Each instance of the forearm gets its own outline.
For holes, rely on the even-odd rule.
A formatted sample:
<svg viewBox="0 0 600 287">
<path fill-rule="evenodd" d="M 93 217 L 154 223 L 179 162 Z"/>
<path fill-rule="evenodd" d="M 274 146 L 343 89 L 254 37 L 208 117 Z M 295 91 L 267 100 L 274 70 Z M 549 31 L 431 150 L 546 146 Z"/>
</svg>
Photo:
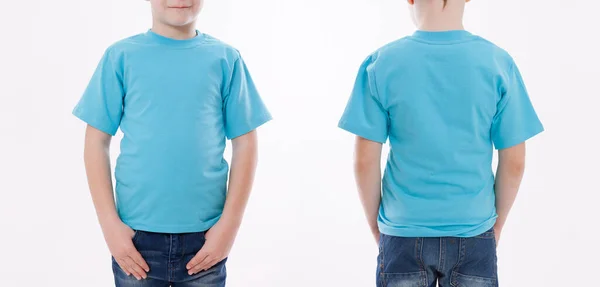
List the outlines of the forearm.
<svg viewBox="0 0 600 287">
<path fill-rule="evenodd" d="M 370 228 L 372 233 L 378 236 L 379 232 L 377 224 L 378 213 L 381 199 L 381 156 L 382 144 L 359 137 L 357 136 L 355 150 L 355 165 L 354 163 L 355 178 L 361 202 Z"/>
<path fill-rule="evenodd" d="M 505 169 L 499 167 L 498 169 L 496 183 L 495 182 L 496 204 L 496 211 L 498 215 L 496 226 L 503 227 L 510 211 L 516 198 L 522 177 L 522 174 L 518 175 L 512 174 Z"/>
<path fill-rule="evenodd" d="M 496 211 L 498 215 L 496 226 L 501 229 L 504 225 L 515 200 L 519 189 L 524 172 L 525 158 L 525 146 L 521 145 L 510 149 L 499 152 L 499 162 L 496 174 L 495 186 L 496 206 Z"/>
<path fill-rule="evenodd" d="M 355 166 L 355 176 L 361 202 L 370 228 L 373 233 L 378 233 L 377 221 L 381 197 L 381 168 L 378 161 L 370 164 L 360 164 L 358 162 Z"/>
<path fill-rule="evenodd" d="M 221 220 L 235 228 L 238 228 L 242 221 L 243 216 L 252 188 L 257 162 L 257 144 L 255 132 L 243 136 L 238 139 L 234 139 L 232 161 L 227 196 Z"/>
<path fill-rule="evenodd" d="M 103 135 L 93 134 L 100 131 L 88 131 L 86 134 L 86 139 L 84 153 L 84 158 L 89 188 L 98 219 L 102 227 L 106 225 L 120 220 L 117 213 L 114 200 L 109 153 L 110 138 Z"/>
</svg>

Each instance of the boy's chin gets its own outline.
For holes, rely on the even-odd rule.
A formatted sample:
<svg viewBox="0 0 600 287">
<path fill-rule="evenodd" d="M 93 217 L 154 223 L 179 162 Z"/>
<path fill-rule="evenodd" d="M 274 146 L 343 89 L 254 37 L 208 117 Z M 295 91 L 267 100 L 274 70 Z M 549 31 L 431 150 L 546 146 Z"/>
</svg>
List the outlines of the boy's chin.
<svg viewBox="0 0 600 287">
<path fill-rule="evenodd" d="M 189 25 L 193 23 L 194 22 L 194 18 L 188 17 L 175 17 L 171 18 L 165 19 L 164 23 L 170 26 L 177 27 L 181 27 Z"/>
</svg>

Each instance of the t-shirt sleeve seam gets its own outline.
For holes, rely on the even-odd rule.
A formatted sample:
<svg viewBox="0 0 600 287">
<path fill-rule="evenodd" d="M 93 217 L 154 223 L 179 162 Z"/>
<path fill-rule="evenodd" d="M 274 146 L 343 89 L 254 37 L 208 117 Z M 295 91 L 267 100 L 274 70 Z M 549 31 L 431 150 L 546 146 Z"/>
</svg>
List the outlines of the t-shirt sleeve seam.
<svg viewBox="0 0 600 287">
<path fill-rule="evenodd" d="M 226 84 L 225 82 L 224 93 L 223 91 L 222 98 L 224 102 L 230 95 L 231 89 L 231 85 L 233 81 L 235 74 L 236 65 L 237 65 L 241 58 L 241 55 L 238 50 L 234 50 L 236 51 L 235 56 L 233 63 L 229 68 L 228 75 L 228 80 Z"/>
<path fill-rule="evenodd" d="M 381 137 L 372 133 L 368 133 L 366 132 L 362 129 L 357 127 L 350 122 L 346 120 L 342 120 L 338 123 L 338 127 L 357 136 L 376 142 L 384 144 L 387 140 L 387 136 L 383 137 Z"/>
<path fill-rule="evenodd" d="M 366 71 L 370 87 L 371 85 L 373 86 L 374 96 L 378 103 L 381 103 L 381 99 L 378 86 L 377 83 L 375 71 L 375 60 L 372 55 L 371 57 L 370 55 L 370 62 L 366 69 Z"/>
<path fill-rule="evenodd" d="M 512 93 L 507 92 L 513 87 L 512 77 L 514 69 L 515 63 L 511 59 L 511 61 L 508 72 L 506 81 L 506 85 L 504 94 L 502 96 L 502 105 L 498 107 L 499 116 L 504 110 L 513 96 Z"/>
<path fill-rule="evenodd" d="M 263 112 L 253 120 L 249 122 L 248 126 L 236 128 L 232 131 L 228 133 L 226 131 L 226 137 L 230 140 L 234 139 L 238 137 L 246 134 L 252 131 L 257 129 L 259 127 L 272 120 L 272 118 L 271 114 L 267 112 Z"/>
<path fill-rule="evenodd" d="M 538 124 L 533 128 L 529 130 L 520 134 L 521 135 L 514 136 L 507 139 L 503 139 L 498 143 L 499 142 L 494 142 L 494 146 L 496 150 L 504 149 L 517 145 L 526 141 L 543 132 L 544 128 L 542 124 Z"/>
</svg>

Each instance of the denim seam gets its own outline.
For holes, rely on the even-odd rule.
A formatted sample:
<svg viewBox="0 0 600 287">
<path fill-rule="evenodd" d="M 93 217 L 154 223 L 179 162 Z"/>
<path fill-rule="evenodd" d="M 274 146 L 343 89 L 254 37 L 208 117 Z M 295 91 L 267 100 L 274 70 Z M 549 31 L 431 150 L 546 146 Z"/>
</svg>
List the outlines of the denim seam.
<svg viewBox="0 0 600 287">
<path fill-rule="evenodd" d="M 445 268 L 445 260 L 446 246 L 446 242 L 445 238 L 440 238 L 440 250 L 439 267 L 438 266 L 440 273 L 441 271 L 442 273 Z"/>
<path fill-rule="evenodd" d="M 384 241 L 382 237 L 381 244 L 381 269 L 380 274 L 383 287 L 386 287 L 386 282 L 384 274 L 384 270 L 385 270 L 384 266 L 385 258 L 384 245 L 385 239 Z"/>
<path fill-rule="evenodd" d="M 185 239 L 185 235 L 180 235 L 182 236 L 179 236 L 181 240 L 181 250 L 182 248 L 181 256 L 179 260 L 179 261 L 183 261 L 183 260 L 185 257 L 185 244 L 186 240 Z"/>
<path fill-rule="evenodd" d="M 417 258 L 418 263 L 419 263 L 422 275 L 424 271 L 425 276 L 421 275 L 421 281 L 422 286 L 427 286 L 428 277 L 424 265 L 425 267 L 422 257 L 423 248 L 424 240 L 423 238 L 416 238 L 415 247 L 415 254 Z M 420 240 L 421 244 L 418 244 Z"/>
<path fill-rule="evenodd" d="M 491 278 L 478 276 L 468 275 L 457 272 L 455 273 L 463 277 L 470 278 L 477 281 L 483 282 L 487 282 L 492 281 L 495 283 L 497 280 L 497 278 Z"/>
<path fill-rule="evenodd" d="M 465 245 L 465 239 L 463 238 L 459 238 L 459 258 L 452 270 L 452 274 L 450 276 L 450 281 L 451 286 L 457 286 L 456 283 L 456 274 L 458 273 L 458 269 L 464 258 L 466 252 L 465 249 L 466 249 Z"/>
<path fill-rule="evenodd" d="M 172 281 L 173 277 L 172 279 L 173 269 L 172 260 L 171 256 L 172 256 L 173 235 L 171 233 L 169 236 L 169 252 L 168 256 L 167 273 L 167 277 L 169 282 Z"/>
</svg>

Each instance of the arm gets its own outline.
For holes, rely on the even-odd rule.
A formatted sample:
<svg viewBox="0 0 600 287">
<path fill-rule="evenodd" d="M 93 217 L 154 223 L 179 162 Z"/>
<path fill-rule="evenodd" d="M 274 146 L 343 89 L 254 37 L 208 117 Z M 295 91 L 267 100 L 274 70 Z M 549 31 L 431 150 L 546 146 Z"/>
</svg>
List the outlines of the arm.
<svg viewBox="0 0 600 287">
<path fill-rule="evenodd" d="M 381 198 L 381 158 L 382 144 L 377 142 L 371 141 L 357 136 L 355 148 L 355 165 L 354 163 L 355 178 L 363 208 L 372 234 L 378 243 L 380 233 L 378 228 L 377 221 Z"/>
<path fill-rule="evenodd" d="M 255 172 L 258 160 L 257 139 L 257 134 L 255 130 L 249 133 L 236 138 L 232 140 L 232 149 L 233 149 L 231 170 L 227 197 L 224 208 L 223 214 L 221 218 L 223 222 L 227 222 L 234 228 L 236 232 L 241 224 L 243 216 L 253 184 Z"/>
<path fill-rule="evenodd" d="M 132 242 L 134 231 L 122 222 L 117 214 L 114 201 L 109 152 L 109 148 L 111 140 L 111 136 L 88 125 L 85 138 L 84 157 L 86 171 L 90 190 L 92 198 L 101 227 L 110 252 L 120 266 L 128 275 L 133 274 L 137 279 L 146 278 L 146 272 L 149 271 L 149 267 L 135 248 Z"/>
<path fill-rule="evenodd" d="M 252 187 L 258 158 L 257 145 L 257 137 L 256 130 L 233 139 L 232 144 L 233 149 L 232 160 L 228 191 L 224 208 L 221 218 L 206 234 L 206 243 L 198 253 L 187 265 L 188 273 L 191 275 L 210 268 L 227 257 L 231 249 L 240 226 Z"/>
<path fill-rule="evenodd" d="M 509 148 L 499 150 L 499 161 L 496 176 L 495 184 L 496 204 L 496 208 L 498 216 L 496 223 L 494 227 L 497 241 L 499 240 L 501 232 L 507 219 L 510 210 L 516 198 L 521 181 L 523 176 L 525 163 L 525 143 L 520 144 Z"/>
</svg>

